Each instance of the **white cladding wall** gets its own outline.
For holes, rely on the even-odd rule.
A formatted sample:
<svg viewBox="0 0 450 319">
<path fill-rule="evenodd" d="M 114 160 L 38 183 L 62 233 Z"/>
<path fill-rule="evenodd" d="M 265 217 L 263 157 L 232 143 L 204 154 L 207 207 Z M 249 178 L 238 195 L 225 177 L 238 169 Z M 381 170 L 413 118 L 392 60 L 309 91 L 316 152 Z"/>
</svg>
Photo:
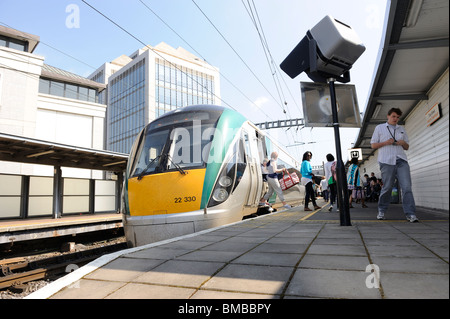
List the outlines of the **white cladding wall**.
<svg viewBox="0 0 450 319">
<path fill-rule="evenodd" d="M 40 93 L 38 96 L 37 106 L 36 127 L 35 138 L 48 141 L 77 146 L 98 149 L 103 149 L 103 135 L 104 120 L 106 109 L 106 105 L 81 101 L 50 95 Z M 63 177 L 102 178 L 102 172 L 96 171 L 87 170 L 62 167 Z M 33 175 L 53 175 L 53 167 L 41 165 L 35 165 Z"/>
<path fill-rule="evenodd" d="M 0 132 L 22 136 L 34 137 L 36 109 L 36 105 L 40 73 L 44 58 L 40 56 L 5 47 L 0 47 Z"/>
<path fill-rule="evenodd" d="M 430 100 L 421 102 L 408 117 L 405 125 L 410 141 L 410 148 L 408 155 L 413 183 L 413 189 L 416 205 L 425 207 L 449 210 L 449 75 L 448 69 L 428 94 Z M 427 127 L 425 113 L 437 103 L 440 103 L 442 113 L 440 119 L 432 125 Z"/>
<path fill-rule="evenodd" d="M 449 99 L 449 71 L 448 68 L 428 93 L 429 100 L 420 102 L 408 116 L 405 121 L 405 128 L 408 134 L 410 142 L 410 148 L 406 153 L 410 164 L 414 198 L 417 206 L 446 210 L 449 211 Z M 377 161 L 378 155 L 378 150 L 374 155 L 362 165 L 362 171 L 368 174 L 375 172 L 376 177 L 381 177 Z M 441 118 L 431 126 L 427 126 L 425 113 L 437 103 L 440 103 L 441 109 Z"/>
</svg>

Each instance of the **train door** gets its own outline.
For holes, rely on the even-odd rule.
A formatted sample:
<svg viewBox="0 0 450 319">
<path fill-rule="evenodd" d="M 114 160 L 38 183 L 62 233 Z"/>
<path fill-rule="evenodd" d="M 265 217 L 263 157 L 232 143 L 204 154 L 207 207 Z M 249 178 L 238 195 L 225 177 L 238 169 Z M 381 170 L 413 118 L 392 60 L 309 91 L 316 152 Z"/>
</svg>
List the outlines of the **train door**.
<svg viewBox="0 0 450 319">
<path fill-rule="evenodd" d="M 265 136 L 256 131 L 257 145 L 258 152 L 259 158 L 259 162 L 262 164 L 264 160 L 269 158 L 266 144 L 266 140 Z M 260 192 L 260 197 L 262 197 L 267 193 L 268 189 L 268 184 L 265 178 L 263 178 L 262 185 L 261 194 Z M 261 170 L 261 176 L 263 173 L 262 168 Z"/>
<path fill-rule="evenodd" d="M 243 138 L 247 160 L 250 176 L 249 190 L 246 205 L 250 206 L 254 206 L 258 204 L 262 186 L 262 175 L 260 166 L 259 161 L 258 150 L 256 141 L 255 130 L 248 131 L 243 129 Z"/>
</svg>

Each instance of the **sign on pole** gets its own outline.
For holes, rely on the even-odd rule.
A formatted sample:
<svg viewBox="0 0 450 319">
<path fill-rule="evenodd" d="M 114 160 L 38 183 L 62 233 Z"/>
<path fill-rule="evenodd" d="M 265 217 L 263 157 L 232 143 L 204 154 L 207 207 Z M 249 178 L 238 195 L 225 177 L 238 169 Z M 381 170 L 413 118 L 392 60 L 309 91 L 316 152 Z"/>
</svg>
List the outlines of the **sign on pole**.
<svg viewBox="0 0 450 319">
<path fill-rule="evenodd" d="M 360 148 L 352 148 L 354 149 L 349 149 L 348 152 L 349 158 L 350 160 L 355 157 L 360 161 L 363 159 L 362 154 L 362 149 Z"/>
</svg>

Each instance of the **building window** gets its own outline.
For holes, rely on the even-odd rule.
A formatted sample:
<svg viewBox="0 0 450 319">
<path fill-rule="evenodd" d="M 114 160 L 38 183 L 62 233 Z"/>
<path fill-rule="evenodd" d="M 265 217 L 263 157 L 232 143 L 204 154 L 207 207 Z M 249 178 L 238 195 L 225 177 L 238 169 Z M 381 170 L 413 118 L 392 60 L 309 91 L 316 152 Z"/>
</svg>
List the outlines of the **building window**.
<svg viewBox="0 0 450 319">
<path fill-rule="evenodd" d="M 42 78 L 40 78 L 39 81 L 39 93 L 48 94 L 50 94 L 50 81 L 46 79 Z"/>
<path fill-rule="evenodd" d="M 53 95 L 57 96 L 64 97 L 64 83 L 61 82 L 51 81 L 50 86 L 50 94 Z"/>
<path fill-rule="evenodd" d="M 78 87 L 76 85 L 70 84 L 66 84 L 66 92 L 65 97 L 74 99 L 78 99 Z"/>
<path fill-rule="evenodd" d="M 105 83 L 104 71 L 102 70 L 101 70 L 91 78 L 91 80 L 101 83 Z"/>
<path fill-rule="evenodd" d="M 26 52 L 28 49 L 28 42 L 0 35 L 0 46 L 8 47 L 17 50 Z"/>
<path fill-rule="evenodd" d="M 48 94 L 63 97 L 96 103 L 98 103 L 98 93 L 96 89 L 89 88 L 69 83 L 65 83 L 44 78 L 40 78 L 39 83 L 39 93 Z"/>
</svg>

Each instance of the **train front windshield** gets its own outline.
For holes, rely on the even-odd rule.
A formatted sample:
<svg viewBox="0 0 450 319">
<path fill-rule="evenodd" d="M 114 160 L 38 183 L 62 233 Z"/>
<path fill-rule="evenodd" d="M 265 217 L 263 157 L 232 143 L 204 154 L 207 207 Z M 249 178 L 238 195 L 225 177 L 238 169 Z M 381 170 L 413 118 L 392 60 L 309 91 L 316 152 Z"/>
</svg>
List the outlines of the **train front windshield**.
<svg viewBox="0 0 450 319">
<path fill-rule="evenodd" d="M 133 165 L 130 170 L 130 177 L 136 177 L 140 178 L 146 175 L 175 170 L 180 170 L 181 172 L 185 169 L 205 167 L 208 160 L 211 145 L 218 119 L 220 116 L 220 112 L 186 112 L 184 113 L 175 113 L 156 120 L 147 126 L 137 146 Z"/>
</svg>

